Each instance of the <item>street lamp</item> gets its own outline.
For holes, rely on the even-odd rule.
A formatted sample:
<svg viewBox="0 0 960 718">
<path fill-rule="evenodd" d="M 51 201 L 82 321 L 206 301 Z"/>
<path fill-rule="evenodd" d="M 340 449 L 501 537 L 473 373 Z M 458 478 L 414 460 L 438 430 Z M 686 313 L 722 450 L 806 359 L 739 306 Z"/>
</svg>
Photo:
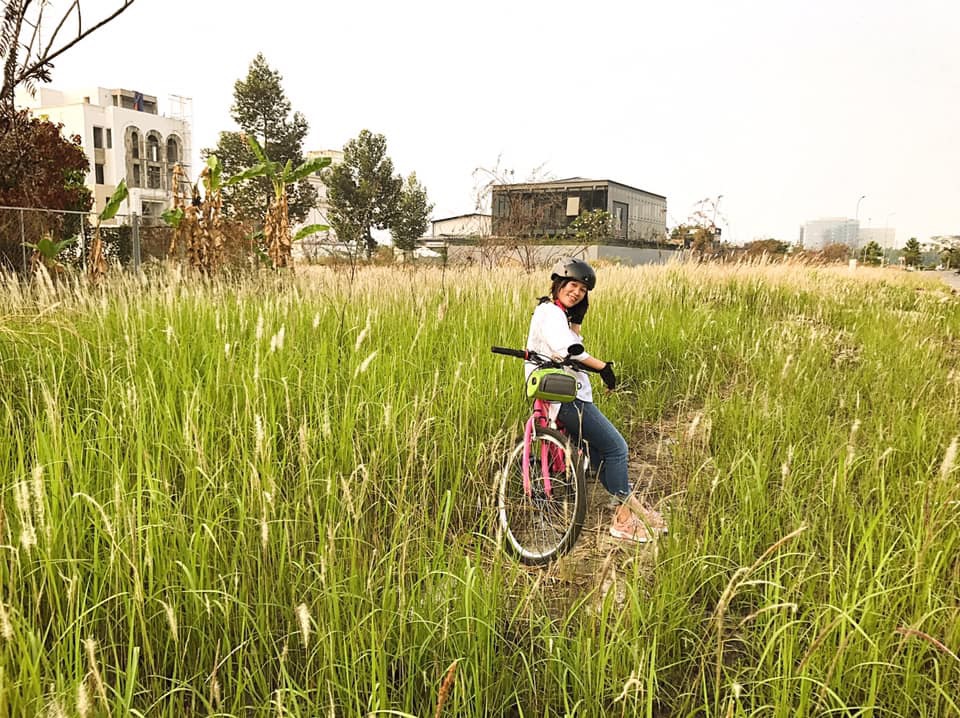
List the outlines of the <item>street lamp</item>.
<svg viewBox="0 0 960 718">
<path fill-rule="evenodd" d="M 856 205 L 855 218 L 856 230 L 855 245 L 859 248 L 860 240 L 859 215 L 859 209 L 860 203 L 867 195 L 861 195 L 858 199 Z"/>
</svg>

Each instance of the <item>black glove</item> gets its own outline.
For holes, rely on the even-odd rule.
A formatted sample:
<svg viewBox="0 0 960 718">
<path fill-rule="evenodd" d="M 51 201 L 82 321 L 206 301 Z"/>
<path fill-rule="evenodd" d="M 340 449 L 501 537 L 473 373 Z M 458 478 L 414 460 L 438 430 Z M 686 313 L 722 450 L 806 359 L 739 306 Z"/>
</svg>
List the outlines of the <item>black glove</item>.
<svg viewBox="0 0 960 718">
<path fill-rule="evenodd" d="M 568 320 L 570 324 L 575 324 L 579 325 L 583 323 L 584 318 L 589 306 L 588 294 L 585 294 L 582 300 L 572 307 L 567 312 Z"/>
<path fill-rule="evenodd" d="M 613 362 L 607 362 L 599 372 L 601 378 L 608 389 L 613 391 L 616 387 L 617 381 L 613 368 Z"/>
</svg>

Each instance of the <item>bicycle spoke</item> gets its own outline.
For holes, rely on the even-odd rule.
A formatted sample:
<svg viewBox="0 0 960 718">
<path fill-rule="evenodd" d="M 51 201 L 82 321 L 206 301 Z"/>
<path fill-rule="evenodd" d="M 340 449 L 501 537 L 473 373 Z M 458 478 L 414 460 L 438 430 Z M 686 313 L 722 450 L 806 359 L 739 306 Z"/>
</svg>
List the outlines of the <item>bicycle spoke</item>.
<svg viewBox="0 0 960 718">
<path fill-rule="evenodd" d="M 563 443 L 555 437 L 541 431 L 532 439 L 530 476 L 531 491 L 529 496 L 523 489 L 522 468 L 522 441 L 512 452 L 501 483 L 500 502 L 501 523 L 509 546 L 526 562 L 539 563 L 549 560 L 573 544 L 583 518 L 582 483 L 572 462 L 566 460 Z M 541 460 L 541 448 L 546 442 L 549 456 L 560 460 L 547 462 L 550 492 L 546 491 Z"/>
</svg>

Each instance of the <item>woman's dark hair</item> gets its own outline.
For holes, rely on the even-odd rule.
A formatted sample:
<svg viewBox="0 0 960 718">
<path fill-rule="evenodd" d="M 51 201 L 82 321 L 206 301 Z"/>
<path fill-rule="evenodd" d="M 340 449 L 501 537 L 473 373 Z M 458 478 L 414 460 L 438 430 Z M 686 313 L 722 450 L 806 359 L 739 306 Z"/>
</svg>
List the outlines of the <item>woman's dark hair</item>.
<svg viewBox="0 0 960 718">
<path fill-rule="evenodd" d="M 550 295 L 553 301 L 557 300 L 559 296 L 559 292 L 563 286 L 571 280 L 567 278 L 557 277 L 552 282 L 550 291 Z"/>
</svg>

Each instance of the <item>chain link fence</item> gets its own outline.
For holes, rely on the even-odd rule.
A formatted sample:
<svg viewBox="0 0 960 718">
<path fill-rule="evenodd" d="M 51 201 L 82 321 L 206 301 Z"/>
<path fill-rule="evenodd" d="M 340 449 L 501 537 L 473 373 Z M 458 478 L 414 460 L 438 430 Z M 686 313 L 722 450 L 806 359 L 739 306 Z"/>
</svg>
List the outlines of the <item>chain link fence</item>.
<svg viewBox="0 0 960 718">
<path fill-rule="evenodd" d="M 84 269 L 97 220 L 93 213 L 0 206 L 0 271 L 11 271 L 18 274 L 28 274 L 36 262 L 36 248 L 44 237 L 55 243 L 65 243 L 56 261 Z M 131 214 L 117 216 L 109 223 L 99 228 L 105 257 L 111 263 L 139 271 L 144 262 L 166 258 L 172 239 L 172 228 L 154 219 Z"/>
</svg>

